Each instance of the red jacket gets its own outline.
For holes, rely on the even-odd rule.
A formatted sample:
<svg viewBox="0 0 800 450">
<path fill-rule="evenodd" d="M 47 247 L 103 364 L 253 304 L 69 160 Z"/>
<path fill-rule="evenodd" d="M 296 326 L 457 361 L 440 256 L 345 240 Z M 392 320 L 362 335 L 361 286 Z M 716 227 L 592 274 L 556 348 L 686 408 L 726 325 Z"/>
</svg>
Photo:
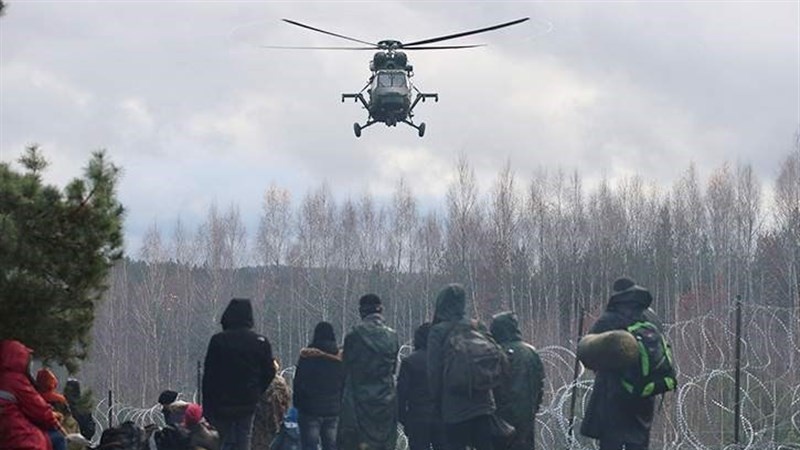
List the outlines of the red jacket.
<svg viewBox="0 0 800 450">
<path fill-rule="evenodd" d="M 63 395 L 58 393 L 56 390 L 58 386 L 58 380 L 54 373 L 49 368 L 42 368 L 37 372 L 36 379 L 36 388 L 37 390 L 45 401 L 50 404 L 58 411 L 58 407 L 68 408 L 66 399 Z"/>
<path fill-rule="evenodd" d="M 2 340 L 0 344 L 0 443 L 3 450 L 51 450 L 51 443 L 44 431 L 57 427 L 57 420 L 50 406 L 35 389 L 30 380 L 27 372 L 31 351 L 18 341 L 10 340 Z"/>
</svg>

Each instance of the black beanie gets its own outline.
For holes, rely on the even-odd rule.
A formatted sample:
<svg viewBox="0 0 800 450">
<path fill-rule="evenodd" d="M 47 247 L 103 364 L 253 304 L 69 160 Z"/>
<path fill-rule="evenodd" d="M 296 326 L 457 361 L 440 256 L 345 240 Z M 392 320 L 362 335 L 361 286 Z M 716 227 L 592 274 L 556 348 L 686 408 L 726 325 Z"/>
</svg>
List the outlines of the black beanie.
<svg viewBox="0 0 800 450">
<path fill-rule="evenodd" d="M 626 290 L 636 285 L 636 283 L 631 279 L 627 277 L 620 277 L 613 282 L 612 288 L 614 293 L 618 293 Z"/>
<path fill-rule="evenodd" d="M 178 397 L 178 393 L 174 391 L 170 390 L 166 390 L 160 393 L 158 400 L 158 403 L 162 405 L 168 405 L 174 403 Z"/>
<path fill-rule="evenodd" d="M 366 294 L 359 299 L 359 312 L 361 317 L 363 318 L 371 314 L 377 313 L 381 313 L 383 310 L 381 300 L 376 294 Z"/>
</svg>

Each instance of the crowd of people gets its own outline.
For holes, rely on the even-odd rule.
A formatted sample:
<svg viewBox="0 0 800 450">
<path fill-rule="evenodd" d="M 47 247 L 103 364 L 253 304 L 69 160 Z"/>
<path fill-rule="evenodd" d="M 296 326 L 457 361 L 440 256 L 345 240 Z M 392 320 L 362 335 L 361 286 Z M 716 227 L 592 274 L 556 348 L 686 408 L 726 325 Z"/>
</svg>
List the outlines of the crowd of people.
<svg viewBox="0 0 800 450">
<path fill-rule="evenodd" d="M 166 390 L 159 397 L 166 426 L 154 438 L 160 449 L 174 448 L 176 442 L 194 450 L 396 450 L 401 425 L 410 450 L 528 450 L 536 448 L 536 415 L 543 401 L 544 367 L 535 347 L 525 342 L 515 313 L 506 311 L 494 315 L 488 327 L 467 315 L 467 297 L 463 286 L 452 284 L 439 291 L 431 321 L 420 324 L 413 336 L 413 351 L 398 362 L 400 345 L 397 333 L 386 324 L 382 299 L 373 293 L 362 296 L 357 303 L 361 321 L 345 335 L 341 348 L 331 323 L 317 322 L 309 345 L 300 351 L 291 385 L 282 376 L 268 338 L 253 331 L 253 309 L 249 299 L 232 298 L 221 317 L 222 331 L 212 336 L 207 348 L 202 383 L 202 405 L 180 401 L 178 392 Z M 76 435 L 90 440 L 95 432 L 90 412 L 81 410 L 75 400 L 81 393 L 77 380 L 69 379 L 63 395 L 56 392 L 58 381 L 50 370 L 41 368 L 34 379 L 30 375 L 31 350 L 18 341 L 0 340 L 0 449 L 66 450 L 68 445 L 77 445 Z M 653 396 L 632 396 L 624 391 L 620 372 L 596 369 L 595 385 L 580 429 L 583 435 L 599 440 L 601 450 L 647 450 L 654 406 Z M 652 300 L 649 292 L 626 277 L 613 282 L 613 292 L 605 311 L 589 333 L 623 330 L 652 312 L 648 309 Z"/>
</svg>

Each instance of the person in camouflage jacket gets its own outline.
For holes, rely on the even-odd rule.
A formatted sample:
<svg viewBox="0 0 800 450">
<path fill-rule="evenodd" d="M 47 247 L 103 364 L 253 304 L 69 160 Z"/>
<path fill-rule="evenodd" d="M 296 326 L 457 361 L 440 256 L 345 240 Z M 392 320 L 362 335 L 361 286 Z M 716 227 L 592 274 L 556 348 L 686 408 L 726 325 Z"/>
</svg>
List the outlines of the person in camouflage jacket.
<svg viewBox="0 0 800 450">
<path fill-rule="evenodd" d="M 513 450 L 529 450 L 534 448 L 535 438 L 535 416 L 541 404 L 543 396 L 544 367 L 538 354 L 533 346 L 523 341 L 516 314 L 512 312 L 504 312 L 494 316 L 490 328 L 491 334 L 502 347 L 508 357 L 510 368 L 504 381 L 494 392 L 497 409 L 496 414 L 515 427 L 516 432 L 509 448 Z"/>
<path fill-rule="evenodd" d="M 337 434 L 337 446 L 339 450 L 395 450 L 398 435 L 397 424 L 397 404 L 395 378 L 399 345 L 397 333 L 385 324 L 382 314 L 383 309 L 380 298 L 374 294 L 367 294 L 360 299 L 358 308 L 363 322 L 354 327 L 347 335 L 344 342 L 343 357 L 345 380 L 342 409 L 339 419 Z"/>
</svg>

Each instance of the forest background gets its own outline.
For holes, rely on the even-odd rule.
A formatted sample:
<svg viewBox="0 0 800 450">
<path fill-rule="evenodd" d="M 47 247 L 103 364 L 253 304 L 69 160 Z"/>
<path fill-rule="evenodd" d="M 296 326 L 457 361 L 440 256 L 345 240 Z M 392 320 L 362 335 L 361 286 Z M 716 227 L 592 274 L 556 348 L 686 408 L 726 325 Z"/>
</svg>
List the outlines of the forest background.
<svg viewBox="0 0 800 450">
<path fill-rule="evenodd" d="M 389 203 L 382 204 L 369 195 L 337 202 L 330 186 L 323 182 L 297 200 L 287 190 L 272 184 L 264 194 L 260 222 L 251 232 L 242 221 L 237 205 L 210 205 L 204 224 L 191 231 L 177 218 L 170 227 L 155 222 L 146 234 L 139 252 L 114 266 L 109 288 L 94 325 L 92 350 L 80 376 L 99 393 L 113 391 L 117 404 L 151 408 L 161 390 L 172 387 L 190 397 L 197 393 L 197 370 L 210 336 L 219 330 L 219 318 L 230 297 L 251 297 L 256 314 L 255 329 L 269 337 L 284 367 L 292 366 L 318 320 L 332 321 L 340 339 L 357 320 L 357 297 L 371 291 L 384 298 L 387 320 L 407 343 L 418 325 L 431 319 L 435 295 L 446 282 L 461 282 L 468 288 L 470 314 L 488 323 L 494 313 L 511 309 L 518 314 L 525 339 L 541 349 L 548 374 L 545 405 L 540 415 L 540 439 L 555 445 L 565 442 L 569 433 L 569 400 L 576 388 L 578 420 L 591 385 L 591 373 L 582 371 L 577 384 L 572 381 L 573 353 L 582 315 L 587 327 L 603 311 L 614 278 L 628 274 L 654 293 L 654 308 L 667 325 L 680 369 L 681 390 L 667 398 L 654 440 L 665 448 L 718 448 L 733 441 L 734 298 L 741 296 L 744 311 L 743 390 L 744 436 L 759 448 L 797 448 L 800 437 L 800 337 L 800 140 L 776 170 L 775 184 L 764 186 L 747 164 L 724 164 L 703 181 L 691 164 L 670 189 L 660 188 L 639 174 L 615 181 L 605 179 L 588 189 L 578 172 L 542 171 L 523 181 L 507 163 L 488 192 L 479 192 L 474 171 L 464 156 L 456 162 L 444 204 L 423 211 L 414 196 L 414 187 L 400 178 Z"/>
</svg>

